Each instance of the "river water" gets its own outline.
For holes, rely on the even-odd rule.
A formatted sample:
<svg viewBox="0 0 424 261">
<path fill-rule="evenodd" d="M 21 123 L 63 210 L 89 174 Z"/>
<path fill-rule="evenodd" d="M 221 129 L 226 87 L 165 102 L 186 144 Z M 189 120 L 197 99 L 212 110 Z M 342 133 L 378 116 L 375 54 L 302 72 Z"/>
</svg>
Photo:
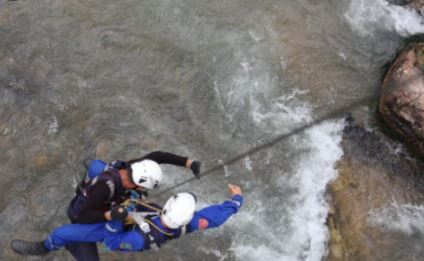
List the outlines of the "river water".
<svg viewBox="0 0 424 261">
<path fill-rule="evenodd" d="M 2 164 L 0 171 L 0 260 L 23 260 L 11 252 L 8 246 L 11 238 L 42 239 L 55 227 L 66 222 L 65 210 L 83 171 L 81 161 L 88 156 L 101 158 L 106 161 L 137 157 L 154 150 L 164 150 L 201 160 L 207 170 L 283 134 L 290 133 L 308 124 L 312 126 L 277 142 L 217 171 L 172 191 L 192 190 L 200 199 L 200 207 L 227 199 L 226 183 L 232 182 L 242 186 L 246 201 L 242 211 L 221 228 L 188 236 L 164 246 L 159 252 L 130 255 L 101 252 L 104 260 L 131 260 L 135 258 L 161 260 L 321 260 L 327 255 L 328 230 L 325 224 L 328 207 L 324 192 L 329 181 L 337 177 L 336 162 L 344 155 L 340 145 L 344 113 L 351 111 L 370 128 L 375 128 L 374 112 L 383 65 L 393 58 L 404 37 L 424 31 L 423 20 L 414 12 L 388 5 L 382 0 L 261 0 L 206 1 L 190 0 L 148 0 L 138 1 L 56 0 L 10 1 L 0 0 L 0 160 Z M 191 176 L 177 167 L 165 167 L 167 179 L 160 188 L 164 189 Z M 71 260 L 70 254 L 63 250 L 42 258 L 29 257 L 24 260 Z M 154 200 L 163 203 L 173 192 L 157 193 Z M 338 116 L 323 122 L 319 119 L 336 111 Z M 410 213 L 422 208 L 411 207 Z"/>
</svg>

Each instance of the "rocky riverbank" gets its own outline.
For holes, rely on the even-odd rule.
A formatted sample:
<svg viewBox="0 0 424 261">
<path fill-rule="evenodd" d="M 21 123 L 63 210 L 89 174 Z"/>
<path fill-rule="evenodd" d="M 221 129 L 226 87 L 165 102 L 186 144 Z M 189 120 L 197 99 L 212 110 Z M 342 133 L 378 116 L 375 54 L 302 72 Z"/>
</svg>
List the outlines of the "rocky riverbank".
<svg viewBox="0 0 424 261">
<path fill-rule="evenodd" d="M 419 156 L 424 157 L 424 63 L 424 43 L 411 43 L 404 47 L 399 53 L 387 72 L 382 84 L 379 106 L 379 112 L 383 119 L 390 129 L 400 140 L 405 141 L 408 146 L 413 152 Z"/>
<path fill-rule="evenodd" d="M 412 225 L 398 218 L 399 212 L 391 213 L 390 208 L 395 207 L 400 208 L 406 205 L 416 206 L 424 203 L 424 179 L 422 178 L 423 164 L 415 159 L 398 143 L 388 138 L 378 131 L 369 131 L 349 121 L 344 131 L 342 144 L 345 156 L 338 162 L 339 177 L 330 184 L 328 191 L 332 199 L 332 207 L 327 220 L 331 236 L 328 260 L 332 261 L 345 260 L 422 260 L 422 253 L 418 253 L 419 249 L 414 246 L 422 243 L 423 233 L 416 229 L 400 229 L 396 221 L 403 222 L 406 228 Z M 385 220 L 396 220 L 390 224 L 379 222 L 383 214 Z M 390 217 L 387 213 L 395 215 Z"/>
</svg>

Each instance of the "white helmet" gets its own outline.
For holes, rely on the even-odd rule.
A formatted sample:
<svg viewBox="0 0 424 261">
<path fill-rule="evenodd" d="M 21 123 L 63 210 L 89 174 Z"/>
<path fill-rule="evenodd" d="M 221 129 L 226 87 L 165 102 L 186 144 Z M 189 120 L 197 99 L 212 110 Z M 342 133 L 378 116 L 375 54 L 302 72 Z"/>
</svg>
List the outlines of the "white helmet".
<svg viewBox="0 0 424 261">
<path fill-rule="evenodd" d="M 162 179 L 162 171 L 158 163 L 154 161 L 150 160 L 142 160 L 142 161 L 131 164 L 132 174 L 132 179 L 135 184 L 143 187 L 147 189 L 152 189 L 159 185 Z"/>
<path fill-rule="evenodd" d="M 195 211 L 196 205 L 196 199 L 194 195 L 190 193 L 185 192 L 183 193 L 179 193 L 169 198 L 163 208 L 161 218 L 163 223 L 171 229 L 175 229 L 183 226 L 188 224 L 192 219 Z"/>
</svg>

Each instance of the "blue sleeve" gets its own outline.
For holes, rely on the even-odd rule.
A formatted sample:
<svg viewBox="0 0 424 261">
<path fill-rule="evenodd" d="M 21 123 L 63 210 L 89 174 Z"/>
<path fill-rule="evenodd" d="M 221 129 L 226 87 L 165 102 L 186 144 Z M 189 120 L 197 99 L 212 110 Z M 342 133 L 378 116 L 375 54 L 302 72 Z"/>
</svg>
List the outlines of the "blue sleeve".
<svg viewBox="0 0 424 261">
<path fill-rule="evenodd" d="M 88 174 L 91 179 L 94 179 L 95 177 L 100 175 L 105 169 L 107 165 L 107 163 L 101 160 L 92 160 L 91 159 L 90 164 L 88 167 Z"/>
<path fill-rule="evenodd" d="M 234 214 L 238 212 L 243 203 L 243 197 L 240 195 L 234 195 L 231 199 L 226 201 L 219 205 L 214 205 L 207 207 L 195 212 L 194 216 L 190 223 L 186 226 L 188 227 L 187 232 L 188 233 L 201 229 L 207 229 L 221 226 L 224 223 Z"/>
</svg>

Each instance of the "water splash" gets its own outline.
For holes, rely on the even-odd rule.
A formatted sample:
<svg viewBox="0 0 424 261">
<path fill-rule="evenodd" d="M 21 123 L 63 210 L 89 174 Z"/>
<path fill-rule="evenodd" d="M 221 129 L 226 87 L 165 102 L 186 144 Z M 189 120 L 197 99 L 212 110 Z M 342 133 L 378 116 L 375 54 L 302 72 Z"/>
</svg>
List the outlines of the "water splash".
<svg viewBox="0 0 424 261">
<path fill-rule="evenodd" d="M 340 159 L 343 153 L 342 149 L 340 146 L 342 126 L 342 122 L 326 122 L 307 131 L 308 143 L 311 150 L 298 161 L 297 171 L 290 181 L 298 186 L 299 190 L 295 198 L 295 205 L 290 211 L 290 226 L 295 228 L 289 240 L 294 248 L 289 250 L 295 252 L 302 253 L 302 260 L 321 260 L 326 252 L 326 243 L 329 237 L 328 233 L 328 229 L 325 224 L 328 211 L 328 206 L 324 196 L 325 191 L 327 184 L 337 176 L 337 171 L 335 168 L 336 161 Z"/>
<path fill-rule="evenodd" d="M 336 161 L 342 156 L 343 152 L 340 146 L 342 125 L 341 121 L 326 122 L 307 131 L 304 136 L 296 138 L 297 146 L 308 152 L 297 158 L 294 172 L 288 177 L 281 172 L 274 175 L 279 177 L 274 181 L 282 191 L 286 191 L 289 186 L 293 191 L 284 198 L 269 198 L 260 202 L 249 202 L 249 206 L 240 213 L 237 219 L 237 229 L 235 233 L 238 240 L 234 240 L 231 250 L 235 253 L 237 260 L 314 260 L 319 261 L 326 255 L 327 251 L 326 247 L 329 237 L 328 229 L 325 223 L 328 210 L 328 205 L 324 197 L 326 185 L 338 175 L 335 166 Z M 278 207 L 279 210 L 271 222 L 264 217 L 270 214 L 268 209 Z M 265 198 L 266 186 L 260 191 L 255 191 L 251 198 Z M 255 237 L 247 236 L 245 230 L 250 230 L 249 235 L 255 234 Z"/>
<path fill-rule="evenodd" d="M 234 253 L 236 260 L 321 260 L 327 253 L 326 245 L 329 238 L 328 229 L 325 223 L 328 211 L 328 205 L 324 198 L 327 183 L 337 176 L 335 165 L 342 155 L 340 144 L 343 122 L 331 121 L 316 126 L 301 134 L 291 138 L 285 144 L 282 149 L 274 148 L 268 151 L 269 159 L 265 155 L 266 168 L 262 162 L 248 159 L 244 162 L 245 168 L 261 175 L 253 180 L 249 178 L 250 189 L 246 204 L 235 221 L 227 226 L 234 234 L 230 251 Z M 226 117 L 234 120 L 246 134 L 249 140 L 260 140 L 266 137 L 272 137 L 279 133 L 289 132 L 294 128 L 313 121 L 313 106 L 301 99 L 309 93 L 288 85 L 278 70 L 259 57 L 265 56 L 266 50 L 258 49 L 254 56 L 243 53 L 238 47 L 234 52 L 232 56 L 235 66 L 222 66 L 226 77 L 218 77 L 219 81 L 214 84 L 214 92 L 217 96 L 218 107 Z M 225 165 L 224 172 L 227 178 L 240 171 Z M 270 45 L 278 43 L 271 41 Z M 234 68 L 229 73 L 228 68 Z"/>
<path fill-rule="evenodd" d="M 381 208 L 370 211 L 368 220 L 371 225 L 382 228 L 386 230 L 393 230 L 402 232 L 411 235 L 418 231 L 424 233 L 424 205 L 400 204 L 393 202 L 389 205 L 385 206 Z"/>
<path fill-rule="evenodd" d="M 49 126 L 48 127 L 48 128 L 47 132 L 49 136 L 53 136 L 54 135 L 58 132 L 59 126 L 58 120 L 56 116 L 53 115 L 52 118 L 52 120 Z"/>
<path fill-rule="evenodd" d="M 358 32 L 361 36 L 369 36 L 374 34 L 379 31 L 397 32 L 400 36 L 407 36 L 420 33 L 424 33 L 424 19 L 417 11 L 409 7 L 399 6 L 389 4 L 386 0 L 377 0 L 373 1 L 361 0 L 355 0 L 350 2 L 349 10 L 344 15 L 353 30 Z"/>
</svg>

